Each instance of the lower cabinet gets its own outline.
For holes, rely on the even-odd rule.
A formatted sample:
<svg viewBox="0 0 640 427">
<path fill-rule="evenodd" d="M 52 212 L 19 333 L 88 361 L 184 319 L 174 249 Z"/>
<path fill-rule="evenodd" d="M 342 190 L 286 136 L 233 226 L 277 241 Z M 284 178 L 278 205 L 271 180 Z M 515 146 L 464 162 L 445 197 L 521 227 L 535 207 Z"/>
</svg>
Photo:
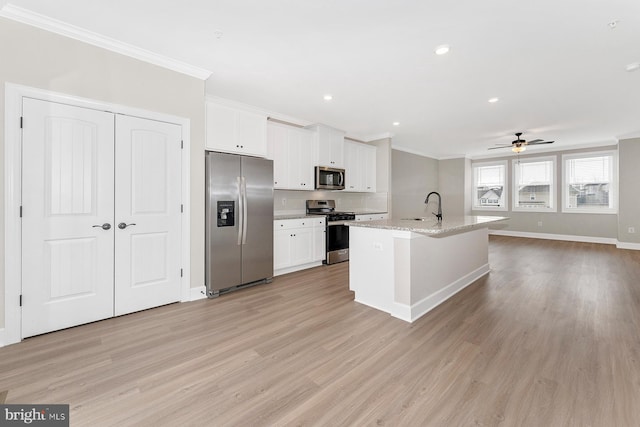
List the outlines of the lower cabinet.
<svg viewBox="0 0 640 427">
<path fill-rule="evenodd" d="M 324 217 L 308 218 L 277 220 L 274 221 L 274 276 L 321 265 L 326 255 L 325 229 L 326 221 Z"/>
</svg>

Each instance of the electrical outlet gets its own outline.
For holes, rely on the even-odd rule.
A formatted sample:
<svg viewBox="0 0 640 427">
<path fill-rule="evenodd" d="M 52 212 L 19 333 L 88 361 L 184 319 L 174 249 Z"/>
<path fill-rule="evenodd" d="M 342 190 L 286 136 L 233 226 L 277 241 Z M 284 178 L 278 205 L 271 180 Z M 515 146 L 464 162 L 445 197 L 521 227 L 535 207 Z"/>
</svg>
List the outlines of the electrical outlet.
<svg viewBox="0 0 640 427">
<path fill-rule="evenodd" d="M 538 221 L 537 225 L 539 226 L 537 227 L 542 227 L 543 226 L 543 222 L 542 221 Z"/>
<path fill-rule="evenodd" d="M 635 227 L 628 227 L 628 233 L 632 234 L 635 233 Z"/>
</svg>

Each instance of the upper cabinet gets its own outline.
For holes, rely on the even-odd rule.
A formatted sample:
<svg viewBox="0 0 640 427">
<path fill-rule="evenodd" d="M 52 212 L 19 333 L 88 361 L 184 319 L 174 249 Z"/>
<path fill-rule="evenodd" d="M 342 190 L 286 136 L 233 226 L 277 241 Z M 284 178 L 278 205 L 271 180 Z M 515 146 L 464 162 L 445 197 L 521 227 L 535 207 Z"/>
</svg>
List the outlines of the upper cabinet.
<svg viewBox="0 0 640 427">
<path fill-rule="evenodd" d="M 344 132 L 321 124 L 317 124 L 306 127 L 315 132 L 315 137 L 314 141 L 317 158 L 317 165 L 336 168 L 344 168 Z"/>
<path fill-rule="evenodd" d="M 268 157 L 274 161 L 274 189 L 314 190 L 313 132 L 305 129 L 274 123 L 267 123 L 267 135 Z"/>
<path fill-rule="evenodd" d="M 370 145 L 345 140 L 344 145 L 345 175 L 345 191 L 358 192 L 376 192 L 376 174 L 377 152 L 377 147 Z"/>
<path fill-rule="evenodd" d="M 206 102 L 206 141 L 205 148 L 210 150 L 261 157 L 267 157 L 267 116 L 258 113 L 246 111 L 211 102 Z"/>
</svg>

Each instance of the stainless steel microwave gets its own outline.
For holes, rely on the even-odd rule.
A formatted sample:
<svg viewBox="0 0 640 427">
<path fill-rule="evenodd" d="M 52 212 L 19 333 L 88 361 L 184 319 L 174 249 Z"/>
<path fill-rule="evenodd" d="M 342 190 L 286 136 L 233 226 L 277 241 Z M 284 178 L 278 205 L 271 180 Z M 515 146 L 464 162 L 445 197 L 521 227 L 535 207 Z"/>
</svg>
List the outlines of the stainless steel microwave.
<svg viewBox="0 0 640 427">
<path fill-rule="evenodd" d="M 315 166 L 315 189 L 334 190 L 343 190 L 345 187 L 345 171 L 344 169 Z"/>
</svg>

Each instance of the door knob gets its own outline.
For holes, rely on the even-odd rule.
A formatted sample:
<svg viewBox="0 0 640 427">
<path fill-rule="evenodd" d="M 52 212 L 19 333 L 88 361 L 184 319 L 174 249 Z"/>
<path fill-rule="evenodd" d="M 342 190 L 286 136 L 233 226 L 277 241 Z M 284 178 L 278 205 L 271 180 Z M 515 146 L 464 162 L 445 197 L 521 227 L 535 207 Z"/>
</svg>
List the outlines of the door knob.
<svg viewBox="0 0 640 427">
<path fill-rule="evenodd" d="M 91 227 L 95 228 L 99 227 L 103 229 L 104 230 L 108 230 L 112 227 L 111 226 L 109 223 L 105 223 L 101 225 L 94 225 Z"/>
<path fill-rule="evenodd" d="M 123 222 L 122 222 L 118 224 L 118 228 L 120 229 L 124 229 L 128 227 L 129 226 L 134 226 L 137 224 L 133 223 L 127 224 Z"/>
</svg>

